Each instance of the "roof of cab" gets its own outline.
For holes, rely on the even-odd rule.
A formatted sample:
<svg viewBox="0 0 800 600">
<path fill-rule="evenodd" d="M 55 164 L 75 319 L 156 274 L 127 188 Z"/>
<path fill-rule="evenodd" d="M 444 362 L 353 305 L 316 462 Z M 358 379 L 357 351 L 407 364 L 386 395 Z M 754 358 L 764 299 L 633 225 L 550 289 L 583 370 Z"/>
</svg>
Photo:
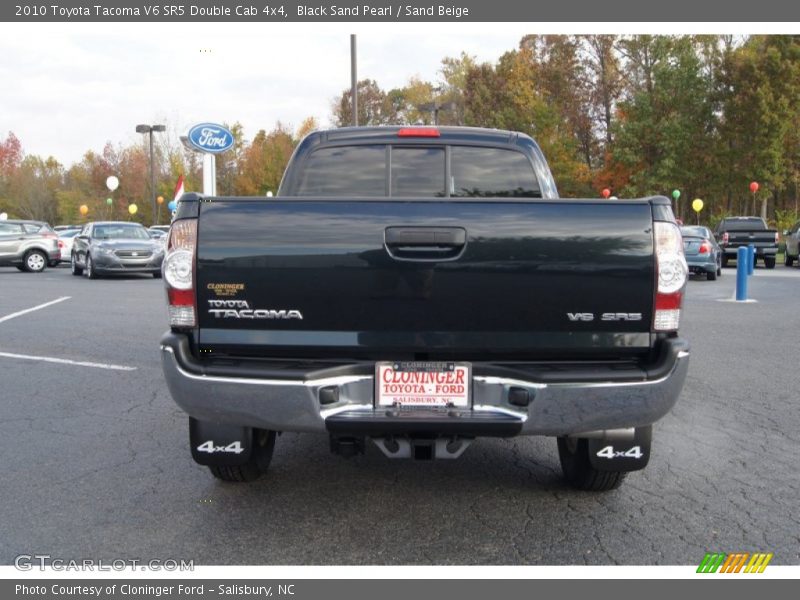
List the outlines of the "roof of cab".
<svg viewBox="0 0 800 600">
<path fill-rule="evenodd" d="M 392 126 L 349 127 L 313 132 L 309 137 L 316 136 L 321 143 L 342 141 L 386 143 L 395 142 L 399 139 L 420 142 L 427 139 L 430 143 L 455 142 L 491 142 L 503 144 L 513 143 L 513 139 L 521 134 L 515 132 L 493 129 L 470 127 L 446 126 L 396 125 Z M 438 130 L 439 136 L 435 137 L 415 136 L 400 138 L 398 134 L 401 129 Z"/>
</svg>

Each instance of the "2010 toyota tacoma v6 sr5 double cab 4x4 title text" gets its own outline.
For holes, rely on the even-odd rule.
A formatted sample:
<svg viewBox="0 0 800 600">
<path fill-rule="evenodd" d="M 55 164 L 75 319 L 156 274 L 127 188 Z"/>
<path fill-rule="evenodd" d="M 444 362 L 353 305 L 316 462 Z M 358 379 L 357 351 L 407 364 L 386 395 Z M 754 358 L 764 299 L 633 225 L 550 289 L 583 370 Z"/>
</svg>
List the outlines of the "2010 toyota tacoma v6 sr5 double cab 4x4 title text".
<svg viewBox="0 0 800 600">
<path fill-rule="evenodd" d="M 161 341 L 163 367 L 172 397 L 189 414 L 192 457 L 223 481 L 256 479 L 268 467 L 278 431 L 327 433 L 332 451 L 346 455 L 361 452 L 369 439 L 388 457 L 457 458 L 476 437 L 555 436 L 566 480 L 580 489 L 601 490 L 616 487 L 627 472 L 644 468 L 650 456 L 652 425 L 676 403 L 687 373 L 689 349 L 677 333 L 687 272 L 680 233 L 666 197 L 616 201 L 560 199 L 546 161 L 534 140 L 520 133 L 472 128 L 370 127 L 314 132 L 299 143 L 275 198 L 183 196 L 172 224 L 164 266 L 171 330 Z"/>
</svg>

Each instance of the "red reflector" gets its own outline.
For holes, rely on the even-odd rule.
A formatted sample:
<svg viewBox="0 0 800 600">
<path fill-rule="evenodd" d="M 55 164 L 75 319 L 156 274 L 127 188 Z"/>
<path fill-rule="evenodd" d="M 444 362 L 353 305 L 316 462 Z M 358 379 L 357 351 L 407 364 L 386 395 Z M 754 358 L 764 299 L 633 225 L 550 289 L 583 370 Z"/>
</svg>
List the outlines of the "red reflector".
<svg viewBox="0 0 800 600">
<path fill-rule="evenodd" d="M 407 128 L 403 128 L 398 131 L 398 137 L 431 137 L 436 138 L 440 137 L 440 132 L 438 129 L 429 127 L 411 127 Z"/>
<path fill-rule="evenodd" d="M 679 292 L 671 294 L 657 294 L 656 299 L 656 310 L 672 310 L 681 308 L 682 300 L 682 292 Z"/>
<path fill-rule="evenodd" d="M 169 304 L 175 306 L 194 306 L 194 290 L 179 290 L 168 287 L 167 289 Z"/>
</svg>

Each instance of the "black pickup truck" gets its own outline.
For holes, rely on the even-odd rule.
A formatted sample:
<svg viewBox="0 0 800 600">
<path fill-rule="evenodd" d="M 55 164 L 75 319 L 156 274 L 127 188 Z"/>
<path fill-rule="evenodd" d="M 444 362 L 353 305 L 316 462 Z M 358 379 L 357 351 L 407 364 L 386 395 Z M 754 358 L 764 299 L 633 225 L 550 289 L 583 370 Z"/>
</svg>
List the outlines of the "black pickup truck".
<svg viewBox="0 0 800 600">
<path fill-rule="evenodd" d="M 777 254 L 779 246 L 779 238 L 778 231 L 774 229 L 769 229 L 763 218 L 750 216 L 730 217 L 721 220 L 715 231 L 715 238 L 723 251 L 722 262 L 723 267 L 727 266 L 729 260 L 736 260 L 738 248 L 742 246 L 754 245 L 754 261 L 762 259 L 766 268 L 771 269 L 775 267 Z"/>
<path fill-rule="evenodd" d="M 163 369 L 173 398 L 189 414 L 192 457 L 223 481 L 256 479 L 268 467 L 278 431 L 327 434 L 332 451 L 345 456 L 361 453 L 369 439 L 389 458 L 458 458 L 476 437 L 556 436 L 562 469 L 570 484 L 589 491 L 615 488 L 627 472 L 644 468 L 650 456 L 652 424 L 665 415 L 677 400 L 687 372 L 689 347 L 677 334 L 687 272 L 680 233 L 666 197 L 619 201 L 560 199 L 544 157 L 532 138 L 515 132 L 467 128 L 382 127 L 341 129 L 309 134 L 297 147 L 275 198 L 182 196 L 171 228 L 164 268 L 171 329 L 161 341 Z"/>
</svg>

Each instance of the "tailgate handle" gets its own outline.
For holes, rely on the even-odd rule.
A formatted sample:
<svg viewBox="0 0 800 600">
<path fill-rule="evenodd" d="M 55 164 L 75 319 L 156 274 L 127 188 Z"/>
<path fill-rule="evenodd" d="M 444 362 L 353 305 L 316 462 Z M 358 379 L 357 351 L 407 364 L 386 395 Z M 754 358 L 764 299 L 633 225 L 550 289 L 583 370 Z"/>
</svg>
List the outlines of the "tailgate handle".
<svg viewBox="0 0 800 600">
<path fill-rule="evenodd" d="M 385 242 L 388 247 L 399 248 L 424 248 L 433 250 L 438 249 L 450 250 L 463 247 L 466 243 L 466 230 L 459 227 L 388 227 L 385 231 Z"/>
</svg>

